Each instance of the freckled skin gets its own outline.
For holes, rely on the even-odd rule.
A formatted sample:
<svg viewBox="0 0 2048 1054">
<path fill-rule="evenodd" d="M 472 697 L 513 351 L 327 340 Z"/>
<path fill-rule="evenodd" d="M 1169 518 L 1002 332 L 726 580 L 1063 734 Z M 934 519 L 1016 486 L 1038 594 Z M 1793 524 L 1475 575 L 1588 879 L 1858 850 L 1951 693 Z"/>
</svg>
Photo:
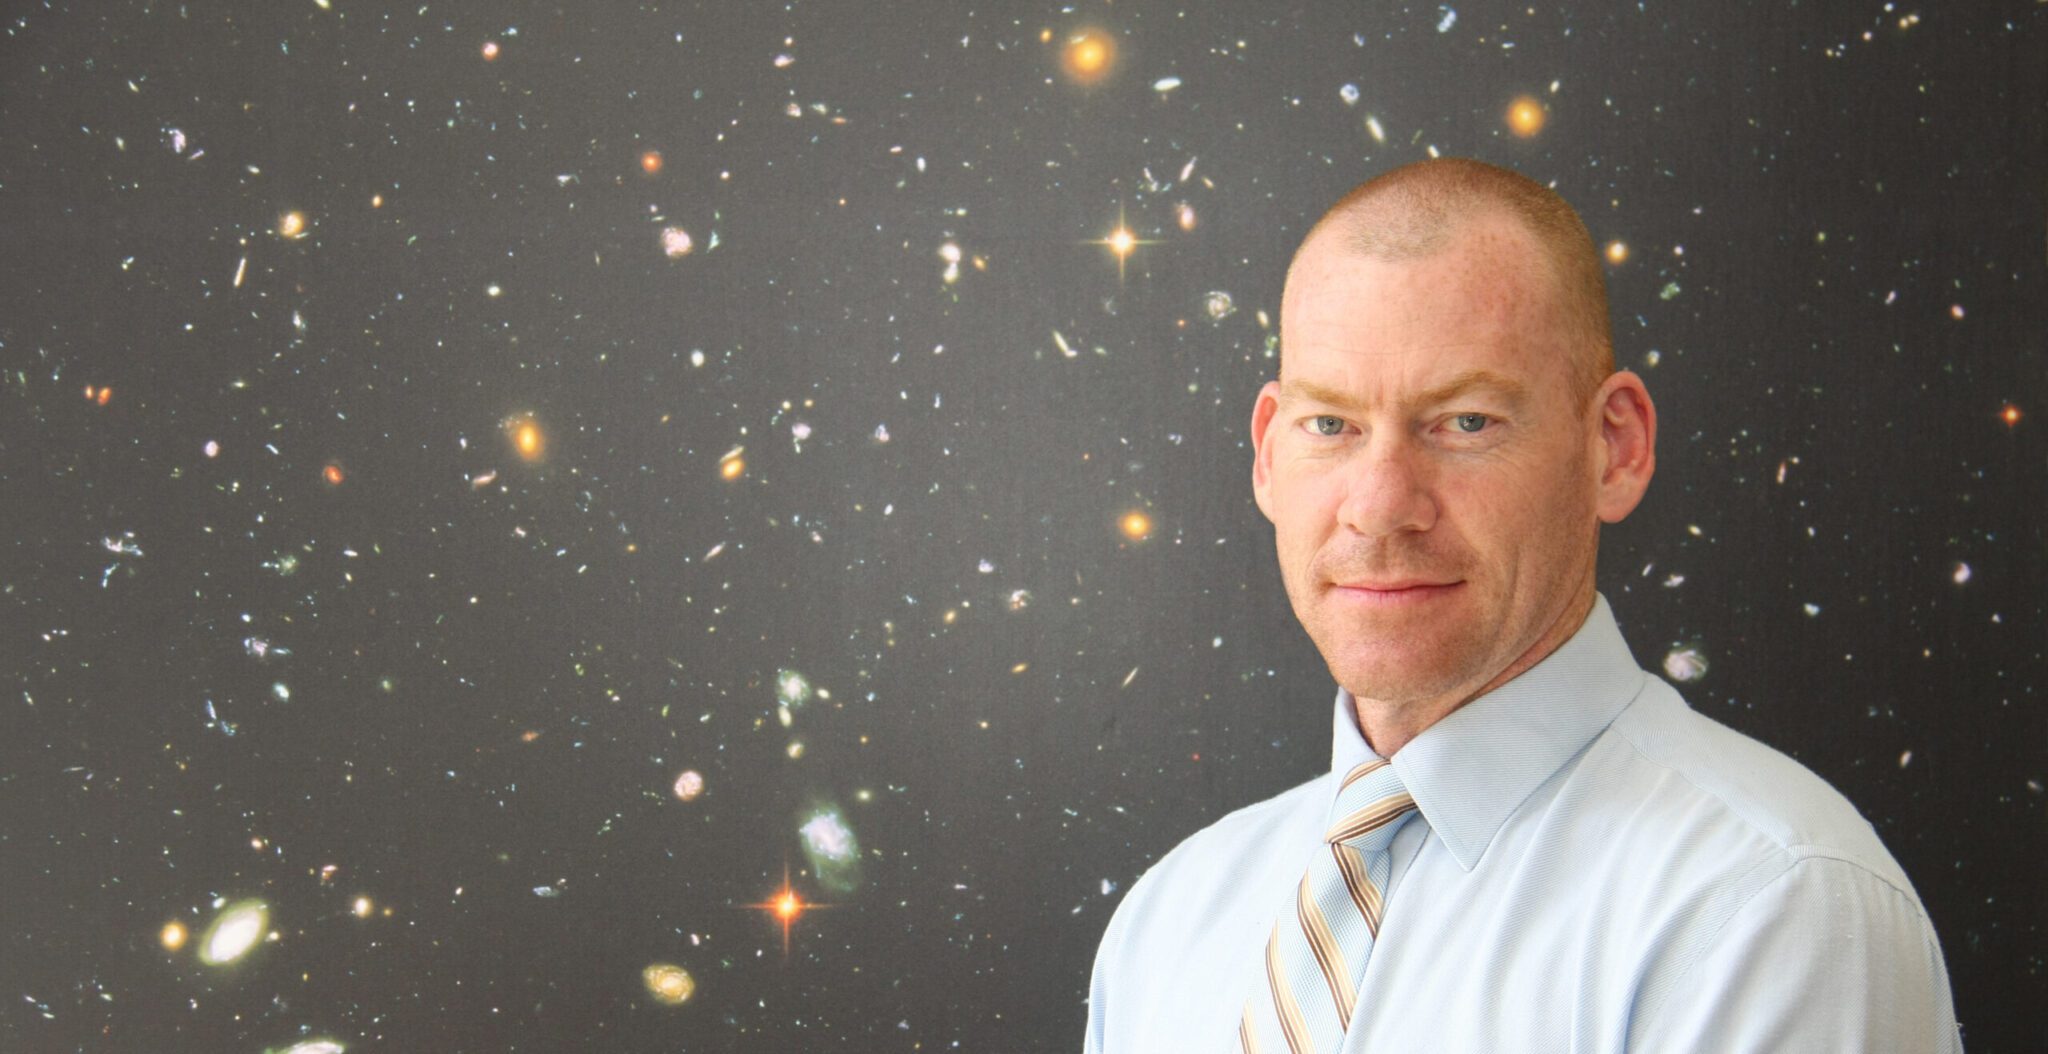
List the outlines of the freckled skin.
<svg viewBox="0 0 2048 1054">
<path fill-rule="evenodd" d="M 1404 261 L 1365 258 L 1326 236 L 1303 247 L 1282 300 L 1282 377 L 1260 392 L 1253 415 L 1255 497 L 1274 527 L 1281 572 L 1294 610 L 1339 682 L 1356 697 L 1361 730 L 1384 756 L 1457 707 L 1531 667 L 1575 632 L 1593 604 L 1598 524 L 1623 519 L 1639 500 L 1654 467 L 1654 409 L 1638 377 L 1615 372 L 1584 402 L 1572 388 L 1573 332 L 1534 238 L 1509 219 L 1483 216 L 1467 220 L 1437 253 Z"/>
</svg>

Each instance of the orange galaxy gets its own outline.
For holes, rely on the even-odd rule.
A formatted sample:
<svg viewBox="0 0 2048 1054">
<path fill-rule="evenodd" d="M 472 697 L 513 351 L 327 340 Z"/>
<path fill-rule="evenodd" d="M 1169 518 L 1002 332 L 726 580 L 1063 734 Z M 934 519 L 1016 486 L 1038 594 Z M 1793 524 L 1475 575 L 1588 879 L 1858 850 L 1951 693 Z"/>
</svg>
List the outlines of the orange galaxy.
<svg viewBox="0 0 2048 1054">
<path fill-rule="evenodd" d="M 486 61 L 493 61 L 500 55 L 500 45 L 495 41 L 486 41 L 480 48 L 481 57 Z"/>
<path fill-rule="evenodd" d="M 515 417 L 507 420 L 505 426 L 507 434 L 515 450 L 522 459 L 530 462 L 539 460 L 545 452 L 545 434 L 531 417 Z"/>
<path fill-rule="evenodd" d="M 2015 405 L 2009 403 L 2004 406 L 1999 415 L 2002 422 L 2009 427 L 2016 426 L 2023 417 L 2021 410 Z"/>
<path fill-rule="evenodd" d="M 1524 95 L 1516 98 L 1509 105 L 1505 119 L 1510 131 L 1519 138 L 1532 138 L 1541 131 L 1547 120 L 1547 112 L 1541 102 L 1530 96 Z"/>
<path fill-rule="evenodd" d="M 343 483 L 346 477 L 343 469 L 337 462 L 328 462 L 322 470 L 322 476 L 325 482 L 332 486 L 337 486 Z"/>
<path fill-rule="evenodd" d="M 649 175 L 658 174 L 662 169 L 664 163 L 662 155 L 659 151 L 649 150 L 641 155 L 640 164 L 644 172 Z"/>
<path fill-rule="evenodd" d="M 1119 529 L 1131 541 L 1142 541 L 1149 537 L 1153 529 L 1153 521 L 1144 511 L 1132 510 L 1124 515 L 1119 522 Z"/>
<path fill-rule="evenodd" d="M 1088 28 L 1077 31 L 1068 37 L 1061 53 L 1061 68 L 1069 79 L 1077 83 L 1090 84 L 1100 80 L 1110 72 L 1116 60 L 1117 50 L 1115 39 L 1108 33 L 1100 29 Z"/>
</svg>

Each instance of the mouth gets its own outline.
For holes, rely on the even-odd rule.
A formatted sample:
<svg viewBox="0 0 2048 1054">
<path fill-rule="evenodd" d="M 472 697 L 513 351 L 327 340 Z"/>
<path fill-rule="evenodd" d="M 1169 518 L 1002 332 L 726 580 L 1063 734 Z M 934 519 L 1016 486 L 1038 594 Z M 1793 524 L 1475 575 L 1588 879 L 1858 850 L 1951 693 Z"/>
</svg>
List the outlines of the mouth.
<svg viewBox="0 0 2048 1054">
<path fill-rule="evenodd" d="M 1423 603 L 1448 595 L 1463 584 L 1462 580 L 1446 582 L 1436 582 L 1418 579 L 1331 583 L 1330 590 L 1333 594 L 1358 603 L 1379 607 L 1395 607 Z"/>
</svg>

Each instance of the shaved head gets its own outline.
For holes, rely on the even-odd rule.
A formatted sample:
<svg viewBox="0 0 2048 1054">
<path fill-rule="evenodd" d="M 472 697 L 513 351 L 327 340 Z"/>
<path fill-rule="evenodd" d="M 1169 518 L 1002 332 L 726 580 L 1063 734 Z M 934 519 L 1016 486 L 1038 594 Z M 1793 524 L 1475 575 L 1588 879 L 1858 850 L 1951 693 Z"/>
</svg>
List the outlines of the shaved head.
<svg viewBox="0 0 2048 1054">
<path fill-rule="evenodd" d="M 1471 159 L 1439 157 L 1391 170 L 1355 188 L 1323 215 L 1304 240 L 1289 269 L 1289 285 L 1304 259 L 1329 252 L 1390 261 L 1413 260 L 1440 254 L 1476 219 L 1507 217 L 1535 241 L 1558 296 L 1558 306 L 1573 329 L 1573 388 L 1583 401 L 1591 396 L 1614 370 L 1604 273 L 1590 234 L 1578 215 L 1556 192 L 1517 173 Z"/>
</svg>

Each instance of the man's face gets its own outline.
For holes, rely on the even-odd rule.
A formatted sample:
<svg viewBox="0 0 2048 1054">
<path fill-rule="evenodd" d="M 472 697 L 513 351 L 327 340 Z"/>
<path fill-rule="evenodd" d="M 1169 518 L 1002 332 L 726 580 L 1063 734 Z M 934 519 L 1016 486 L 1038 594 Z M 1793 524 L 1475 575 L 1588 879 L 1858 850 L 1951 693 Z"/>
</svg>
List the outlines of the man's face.
<svg viewBox="0 0 2048 1054">
<path fill-rule="evenodd" d="M 1282 304 L 1282 378 L 1262 391 L 1254 416 L 1256 499 L 1275 527 L 1280 568 L 1294 609 L 1340 683 L 1357 697 L 1398 703 L 1467 697 L 1480 691 L 1591 599 L 1600 429 L 1571 384 L 1572 331 L 1534 240 L 1509 220 L 1473 219 L 1431 257 L 1396 261 L 1365 259 L 1326 241 L 1297 261 Z"/>
</svg>

